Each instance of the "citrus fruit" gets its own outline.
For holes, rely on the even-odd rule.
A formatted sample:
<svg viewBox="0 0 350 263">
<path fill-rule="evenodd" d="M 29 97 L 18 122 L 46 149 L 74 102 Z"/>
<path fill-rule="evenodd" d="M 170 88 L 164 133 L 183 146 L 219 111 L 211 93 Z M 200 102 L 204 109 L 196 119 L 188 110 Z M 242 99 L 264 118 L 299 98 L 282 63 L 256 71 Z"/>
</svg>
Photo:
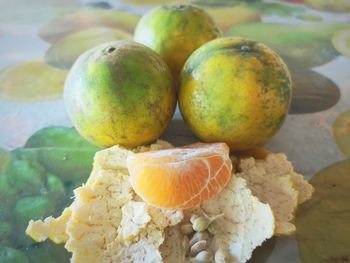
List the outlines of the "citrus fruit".
<svg viewBox="0 0 350 263">
<path fill-rule="evenodd" d="M 350 58 L 350 28 L 348 28 L 348 29 L 337 32 L 333 35 L 332 39 L 332 43 L 335 49 L 341 54 L 349 58 Z"/>
<path fill-rule="evenodd" d="M 175 79 L 177 79 L 184 63 L 193 51 L 203 44 L 221 35 L 215 23 L 207 13 L 203 9 L 189 5 L 165 5 L 153 9 L 144 15 L 139 21 L 136 27 L 134 35 L 134 40 L 143 44 L 154 50 L 163 58 L 170 68 Z"/>
<path fill-rule="evenodd" d="M 241 38 L 222 38 L 211 41 L 195 51 L 187 61 L 182 71 L 179 92 L 179 105 L 182 116 L 189 126 L 193 133 L 206 142 L 226 142 L 232 150 L 239 151 L 257 147 L 267 142 L 281 126 L 289 109 L 291 98 L 291 81 L 288 69 L 280 57 L 268 47 L 258 42 Z"/>
<path fill-rule="evenodd" d="M 136 193 L 145 201 L 155 206 L 164 208 L 181 209 L 189 208 L 195 206 L 219 193 L 226 185 L 229 181 L 231 177 L 232 164 L 229 155 L 229 149 L 227 145 L 223 143 L 206 144 L 202 143 L 196 143 L 185 147 L 141 153 L 128 156 L 127 162 L 127 166 L 131 176 L 131 184 Z"/>
<path fill-rule="evenodd" d="M 176 93 L 171 74 L 167 66 L 155 52 L 141 44 L 126 40 L 104 43 L 86 52 L 77 59 L 68 75 L 65 85 L 64 98 L 68 113 L 79 133 L 89 141 L 101 147 L 106 147 L 117 144 L 132 147 L 149 143 L 155 140 L 165 130 L 173 115 L 176 103 Z"/>
</svg>

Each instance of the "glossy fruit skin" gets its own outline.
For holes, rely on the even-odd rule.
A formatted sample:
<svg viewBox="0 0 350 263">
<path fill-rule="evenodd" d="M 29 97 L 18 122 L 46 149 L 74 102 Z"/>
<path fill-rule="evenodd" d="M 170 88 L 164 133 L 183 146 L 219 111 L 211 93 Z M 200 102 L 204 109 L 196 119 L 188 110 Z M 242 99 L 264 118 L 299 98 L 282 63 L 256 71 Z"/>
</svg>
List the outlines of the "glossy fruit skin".
<svg viewBox="0 0 350 263">
<path fill-rule="evenodd" d="M 203 9 L 189 5 L 164 5 L 153 9 L 143 16 L 138 23 L 134 33 L 134 40 L 143 44 L 149 47 L 158 53 L 168 65 L 172 72 L 175 79 L 177 79 L 186 60 L 190 56 L 192 52 L 205 43 L 222 35 L 221 33 L 213 20 Z"/>
<path fill-rule="evenodd" d="M 287 67 L 280 57 L 268 47 L 255 41 L 239 38 L 220 38 L 207 43 L 193 53 L 184 66 L 181 76 L 181 81 L 179 91 L 179 105 L 181 113 L 193 133 L 206 142 L 226 142 L 234 152 L 257 147 L 267 142 L 281 126 L 289 110 L 291 99 L 291 78 Z"/>
<path fill-rule="evenodd" d="M 155 52 L 143 45 L 127 40 L 104 43 L 84 53 L 74 64 L 65 83 L 64 96 L 67 111 L 79 133 L 89 141 L 101 147 L 107 147 L 118 144 L 123 146 L 132 147 L 149 143 L 157 139 L 167 127 L 174 113 L 176 102 L 176 93 L 171 74 L 167 66 Z"/>
</svg>

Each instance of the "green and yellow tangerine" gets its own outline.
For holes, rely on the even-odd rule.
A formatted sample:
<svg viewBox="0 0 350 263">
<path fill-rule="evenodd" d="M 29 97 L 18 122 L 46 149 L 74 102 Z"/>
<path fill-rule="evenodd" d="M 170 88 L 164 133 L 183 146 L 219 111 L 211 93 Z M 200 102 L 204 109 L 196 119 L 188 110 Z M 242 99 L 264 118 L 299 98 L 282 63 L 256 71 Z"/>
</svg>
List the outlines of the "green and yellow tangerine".
<svg viewBox="0 0 350 263">
<path fill-rule="evenodd" d="M 84 53 L 74 64 L 65 84 L 64 98 L 68 112 L 75 126 L 82 136 L 94 144 L 105 147 L 117 144 L 132 147 L 152 142 L 161 135 L 168 125 L 174 113 L 176 102 L 176 93 L 171 74 L 167 66 L 155 52 L 140 44 L 127 40 L 106 43 Z"/>
<path fill-rule="evenodd" d="M 207 43 L 193 53 L 186 63 L 182 72 L 179 93 L 179 105 L 182 115 L 195 135 L 207 142 L 213 142 L 222 141 L 227 143 L 232 150 L 239 151 L 257 147 L 267 142 L 281 126 L 289 109 L 291 98 L 291 80 L 289 72 L 285 64 L 277 54 L 263 44 L 240 38 L 221 38 Z"/>
<path fill-rule="evenodd" d="M 149 47 L 158 53 L 168 65 L 175 79 L 177 79 L 186 60 L 190 56 L 192 52 L 205 43 L 220 36 L 221 34 L 215 23 L 212 19 L 203 9 L 188 5 L 167 5 L 152 9 L 141 18 L 136 27 L 134 35 L 134 40 L 143 44 Z"/>
</svg>

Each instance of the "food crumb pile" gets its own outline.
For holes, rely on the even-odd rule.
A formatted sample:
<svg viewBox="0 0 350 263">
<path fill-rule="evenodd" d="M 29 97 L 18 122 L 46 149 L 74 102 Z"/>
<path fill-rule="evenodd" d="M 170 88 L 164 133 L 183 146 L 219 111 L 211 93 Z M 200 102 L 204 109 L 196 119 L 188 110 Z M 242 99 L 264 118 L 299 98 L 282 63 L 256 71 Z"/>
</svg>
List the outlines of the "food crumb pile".
<svg viewBox="0 0 350 263">
<path fill-rule="evenodd" d="M 159 140 L 154 145 L 138 147 L 132 151 L 116 146 L 100 151 L 95 155 L 92 173 L 85 184 L 74 190 L 74 202 L 57 218 L 49 217 L 43 220 L 29 222 L 26 233 L 39 243 L 49 238 L 56 243 L 64 243 L 66 249 L 72 253 L 72 263 L 105 262 L 189 262 L 194 260 L 198 262 L 246 262 L 251 256 L 254 249 L 272 236 L 292 234 L 296 227 L 291 223 L 297 205 L 311 197 L 313 189 L 301 176 L 293 171 L 293 167 L 284 154 L 269 154 L 265 160 L 256 160 L 252 158 L 240 160 L 238 173 L 232 175 L 230 182 L 218 195 L 193 208 L 182 210 L 173 210 L 154 207 L 144 202 L 132 189 L 126 163 L 127 156 L 134 153 L 170 148 L 172 144 Z"/>
</svg>

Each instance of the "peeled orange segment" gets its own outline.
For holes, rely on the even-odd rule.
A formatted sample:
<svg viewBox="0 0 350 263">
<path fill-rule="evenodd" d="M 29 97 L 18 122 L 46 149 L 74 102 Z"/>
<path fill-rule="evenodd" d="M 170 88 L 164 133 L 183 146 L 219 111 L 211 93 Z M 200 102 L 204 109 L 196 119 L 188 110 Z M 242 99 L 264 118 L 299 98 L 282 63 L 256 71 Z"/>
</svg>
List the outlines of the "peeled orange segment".
<svg viewBox="0 0 350 263">
<path fill-rule="evenodd" d="M 229 147 L 224 143 L 215 143 L 211 144 L 197 143 L 185 147 L 134 154 L 128 156 L 127 165 L 131 178 L 131 184 L 136 193 L 145 201 L 152 205 L 163 208 L 182 209 L 193 207 L 216 195 L 226 186 L 230 179 L 232 171 L 232 163 L 229 157 Z"/>
</svg>

